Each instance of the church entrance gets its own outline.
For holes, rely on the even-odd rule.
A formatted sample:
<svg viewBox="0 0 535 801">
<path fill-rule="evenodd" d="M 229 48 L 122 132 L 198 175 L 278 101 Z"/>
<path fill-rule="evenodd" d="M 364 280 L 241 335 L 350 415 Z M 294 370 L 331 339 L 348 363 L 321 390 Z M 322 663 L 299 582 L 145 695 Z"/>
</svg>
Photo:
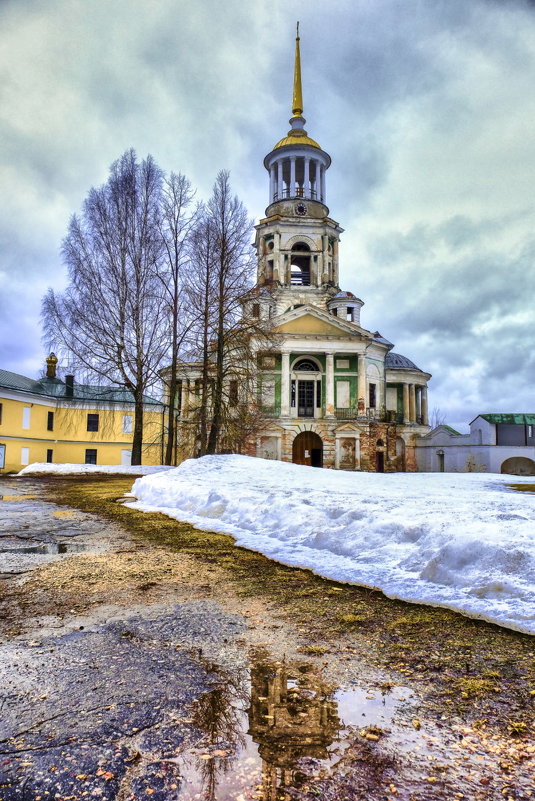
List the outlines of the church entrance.
<svg viewBox="0 0 535 801">
<path fill-rule="evenodd" d="M 293 463 L 317 467 L 323 467 L 323 444 L 319 435 L 311 431 L 306 431 L 297 435 L 293 442 L 292 455 L 292 459 Z"/>
</svg>

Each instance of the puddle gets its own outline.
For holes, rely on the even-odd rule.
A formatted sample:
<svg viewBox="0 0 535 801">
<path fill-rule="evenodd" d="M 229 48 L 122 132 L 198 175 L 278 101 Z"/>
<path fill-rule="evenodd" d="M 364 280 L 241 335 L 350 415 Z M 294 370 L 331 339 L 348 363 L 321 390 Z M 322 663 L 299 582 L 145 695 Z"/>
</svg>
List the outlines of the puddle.
<svg viewBox="0 0 535 801">
<path fill-rule="evenodd" d="M 262 801 L 285 801 L 335 764 L 355 739 L 365 737 L 368 726 L 387 730 L 399 709 L 413 699 L 413 693 L 405 687 L 394 687 L 388 692 L 370 692 L 357 687 L 341 689 L 326 683 L 309 663 L 276 662 L 262 659 L 251 664 L 249 680 L 242 686 L 230 674 L 212 690 L 201 698 L 192 716 L 193 724 L 205 734 L 194 749 L 172 761 L 179 765 L 181 778 L 179 798 L 183 801 L 244 801 L 251 799 Z M 371 738 L 380 739 L 376 733 Z"/>
<path fill-rule="evenodd" d="M 509 484 L 505 486 L 512 489 L 516 491 L 531 493 L 535 493 L 535 484 L 525 484 L 519 483 L 521 484 Z"/>
<path fill-rule="evenodd" d="M 28 545 L 0 546 L 0 553 L 21 554 L 27 554 L 52 555 L 83 552 L 89 550 L 92 546 L 86 545 L 79 543 L 72 543 L 44 543 L 32 545 Z"/>
</svg>

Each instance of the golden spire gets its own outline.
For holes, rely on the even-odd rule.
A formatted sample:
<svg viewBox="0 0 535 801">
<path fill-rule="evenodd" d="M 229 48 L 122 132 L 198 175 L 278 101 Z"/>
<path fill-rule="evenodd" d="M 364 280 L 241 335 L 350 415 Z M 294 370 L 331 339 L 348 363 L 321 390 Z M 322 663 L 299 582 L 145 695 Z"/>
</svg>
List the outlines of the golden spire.
<svg viewBox="0 0 535 801">
<path fill-rule="evenodd" d="M 293 96 L 292 112 L 293 116 L 302 116 L 303 110 L 302 88 L 301 81 L 300 49 L 299 22 L 297 22 L 296 40 L 294 73 Z"/>
</svg>

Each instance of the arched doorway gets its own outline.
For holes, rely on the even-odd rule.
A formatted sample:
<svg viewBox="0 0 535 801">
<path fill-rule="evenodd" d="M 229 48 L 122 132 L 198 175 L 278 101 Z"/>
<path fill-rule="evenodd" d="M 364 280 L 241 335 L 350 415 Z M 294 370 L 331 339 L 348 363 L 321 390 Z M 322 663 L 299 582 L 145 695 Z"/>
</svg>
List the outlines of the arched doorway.
<svg viewBox="0 0 535 801">
<path fill-rule="evenodd" d="M 501 474 L 522 475 L 528 475 L 530 476 L 535 475 L 535 462 L 527 457 L 510 457 L 503 462 L 501 466 Z"/>
<path fill-rule="evenodd" d="M 317 467 L 322 467 L 323 463 L 323 444 L 319 435 L 312 431 L 304 431 L 296 436 L 293 442 L 292 455 L 292 459 L 293 463 Z"/>
</svg>

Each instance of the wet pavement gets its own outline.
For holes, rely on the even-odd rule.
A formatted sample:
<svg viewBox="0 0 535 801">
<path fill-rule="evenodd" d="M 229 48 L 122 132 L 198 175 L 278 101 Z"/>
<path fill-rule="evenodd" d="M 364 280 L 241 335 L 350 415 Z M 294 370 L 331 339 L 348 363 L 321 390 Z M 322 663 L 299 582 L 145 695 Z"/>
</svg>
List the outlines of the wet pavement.
<svg viewBox="0 0 535 801">
<path fill-rule="evenodd" d="M 43 483 L 32 479 L 23 481 L 0 480 L 0 580 L 19 576 L 40 565 L 53 561 L 62 555 L 84 552 L 103 553 L 130 541 L 121 530 L 105 525 L 95 517 L 70 508 L 42 501 Z"/>
</svg>

